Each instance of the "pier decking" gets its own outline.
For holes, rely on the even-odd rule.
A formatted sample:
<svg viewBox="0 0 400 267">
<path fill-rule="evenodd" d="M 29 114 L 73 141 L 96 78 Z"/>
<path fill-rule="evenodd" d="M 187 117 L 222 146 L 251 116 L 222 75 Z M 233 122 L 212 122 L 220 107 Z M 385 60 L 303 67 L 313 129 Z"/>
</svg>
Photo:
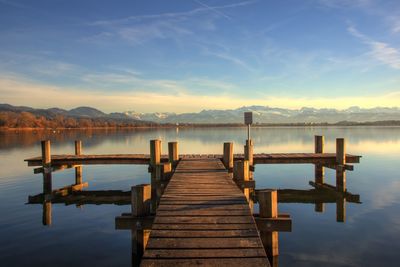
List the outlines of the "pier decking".
<svg viewBox="0 0 400 267">
<path fill-rule="evenodd" d="M 195 265 L 208 266 L 270 266 L 259 235 L 256 224 L 251 212 L 246 198 L 231 178 L 220 160 L 216 158 L 199 158 L 195 159 L 184 159 L 180 161 L 160 200 L 148 242 L 142 260 L 141 266 L 191 266 Z"/>
</svg>

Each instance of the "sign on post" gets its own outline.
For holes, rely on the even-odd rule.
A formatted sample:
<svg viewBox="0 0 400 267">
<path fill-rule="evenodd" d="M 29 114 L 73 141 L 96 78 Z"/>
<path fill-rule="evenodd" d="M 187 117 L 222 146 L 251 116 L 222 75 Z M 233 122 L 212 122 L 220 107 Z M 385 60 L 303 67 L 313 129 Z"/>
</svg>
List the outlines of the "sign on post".
<svg viewBox="0 0 400 267">
<path fill-rule="evenodd" d="M 252 112 L 244 112 L 244 123 L 247 125 L 251 125 L 253 122 L 253 118 L 252 114 L 253 116 Z"/>
</svg>

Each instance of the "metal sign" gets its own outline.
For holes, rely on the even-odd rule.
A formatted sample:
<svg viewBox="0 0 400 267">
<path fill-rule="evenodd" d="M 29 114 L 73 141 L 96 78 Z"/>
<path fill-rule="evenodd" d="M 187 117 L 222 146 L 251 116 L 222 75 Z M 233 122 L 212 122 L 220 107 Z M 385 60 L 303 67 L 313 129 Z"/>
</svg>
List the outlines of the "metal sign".
<svg viewBox="0 0 400 267">
<path fill-rule="evenodd" d="M 253 113 L 251 112 L 244 112 L 244 123 L 247 125 L 251 125 L 253 122 Z"/>
</svg>

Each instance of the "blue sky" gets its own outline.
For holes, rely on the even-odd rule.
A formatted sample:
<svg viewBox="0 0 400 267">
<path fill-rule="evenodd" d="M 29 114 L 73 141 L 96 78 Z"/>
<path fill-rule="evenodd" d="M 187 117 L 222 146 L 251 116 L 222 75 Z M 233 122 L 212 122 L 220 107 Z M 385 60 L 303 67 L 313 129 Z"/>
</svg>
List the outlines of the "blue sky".
<svg viewBox="0 0 400 267">
<path fill-rule="evenodd" d="M 231 108 L 247 105 L 267 105 L 275 107 L 298 108 L 303 106 L 345 108 L 355 105 L 363 107 L 384 106 L 400 106 L 400 1 L 360 0 L 285 0 L 281 1 L 253 0 L 246 1 L 200 0 L 119 1 L 103 0 L 52 0 L 44 1 L 0 0 L 0 102 L 38 107 L 57 107 L 70 108 L 83 105 L 93 106 L 107 112 L 131 110 L 143 112 L 163 111 L 182 112 Z"/>
</svg>

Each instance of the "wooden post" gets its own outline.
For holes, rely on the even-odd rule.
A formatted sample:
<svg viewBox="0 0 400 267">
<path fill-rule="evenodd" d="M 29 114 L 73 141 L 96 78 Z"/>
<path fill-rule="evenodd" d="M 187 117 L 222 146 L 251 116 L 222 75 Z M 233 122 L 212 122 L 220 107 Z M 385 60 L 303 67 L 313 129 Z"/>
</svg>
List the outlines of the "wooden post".
<svg viewBox="0 0 400 267">
<path fill-rule="evenodd" d="M 151 230 L 136 229 L 132 229 L 131 231 L 132 243 L 132 267 L 136 267 L 140 266 L 140 263 L 146 246 L 148 241 Z"/>
<path fill-rule="evenodd" d="M 50 167 L 51 165 L 51 150 L 50 145 L 51 147 L 50 140 L 45 140 L 41 142 L 42 156 L 42 163 L 43 167 Z"/>
<path fill-rule="evenodd" d="M 253 141 L 254 140 L 250 139 L 246 140 L 246 145 L 244 147 L 244 159 L 249 161 L 249 166 L 254 166 L 253 161 L 253 147 L 254 149 Z"/>
<path fill-rule="evenodd" d="M 43 193 L 46 195 L 51 195 L 52 191 L 52 186 L 51 159 L 51 155 L 50 140 L 46 140 L 41 142 L 42 157 L 43 177 Z"/>
<path fill-rule="evenodd" d="M 261 218 L 277 218 L 278 216 L 278 210 L 277 205 L 278 201 L 277 196 L 277 190 L 261 190 L 259 191 L 258 191 L 259 213 Z"/>
<path fill-rule="evenodd" d="M 131 198 L 132 216 L 135 217 L 141 217 L 146 216 L 150 214 L 150 206 L 151 190 L 151 186 L 148 184 L 140 184 L 142 185 L 137 185 L 132 187 L 131 192 Z"/>
<path fill-rule="evenodd" d="M 156 165 L 160 163 L 161 157 L 161 140 L 155 139 L 157 140 L 151 140 L 150 143 L 150 166 L 154 169 Z"/>
<path fill-rule="evenodd" d="M 178 142 L 168 142 L 168 148 L 169 162 L 175 167 L 178 161 L 179 161 L 178 146 Z"/>
<path fill-rule="evenodd" d="M 81 155 L 82 153 L 82 141 L 80 140 L 76 140 L 75 143 L 75 155 Z"/>
<path fill-rule="evenodd" d="M 156 181 L 166 181 L 168 178 L 168 176 L 171 172 L 172 168 L 172 164 L 170 163 L 163 163 L 161 164 L 157 164 L 156 167 Z"/>
<path fill-rule="evenodd" d="M 233 168 L 233 160 L 234 162 L 233 153 L 233 142 L 226 142 L 224 143 L 223 152 L 223 162 L 226 169 L 231 172 Z"/>
<path fill-rule="evenodd" d="M 278 209 L 277 205 L 278 203 L 277 194 L 277 190 L 260 190 L 258 192 L 259 214 L 260 218 L 278 218 Z M 260 234 L 261 239 L 267 254 L 270 258 L 279 255 L 279 236 L 277 231 L 267 232 L 269 231 L 261 231 Z"/>
<path fill-rule="evenodd" d="M 325 171 L 324 167 L 320 164 L 316 164 L 314 165 L 315 169 L 315 183 L 318 184 L 323 184 L 324 182 Z M 324 136 L 315 136 L 315 153 L 324 153 Z M 315 211 L 318 212 L 324 212 L 324 203 L 316 203 L 315 206 Z"/>
<path fill-rule="evenodd" d="M 345 138 L 337 138 L 336 141 L 336 186 L 337 190 L 341 192 L 345 192 L 346 190 L 346 174 L 344 166 L 346 163 L 346 161 Z"/>
<path fill-rule="evenodd" d="M 82 165 L 78 165 L 80 166 L 75 166 L 75 184 L 78 185 L 83 183 L 82 178 Z M 80 140 L 76 140 L 75 143 L 75 155 L 81 155 L 82 153 L 82 142 Z"/>
<path fill-rule="evenodd" d="M 315 136 L 315 153 L 324 153 L 324 136 Z"/>
<path fill-rule="evenodd" d="M 238 161 L 234 162 L 234 180 L 235 180 L 240 183 L 243 183 L 243 181 L 248 181 L 249 179 L 249 162 L 246 160 L 242 161 Z"/>
</svg>

